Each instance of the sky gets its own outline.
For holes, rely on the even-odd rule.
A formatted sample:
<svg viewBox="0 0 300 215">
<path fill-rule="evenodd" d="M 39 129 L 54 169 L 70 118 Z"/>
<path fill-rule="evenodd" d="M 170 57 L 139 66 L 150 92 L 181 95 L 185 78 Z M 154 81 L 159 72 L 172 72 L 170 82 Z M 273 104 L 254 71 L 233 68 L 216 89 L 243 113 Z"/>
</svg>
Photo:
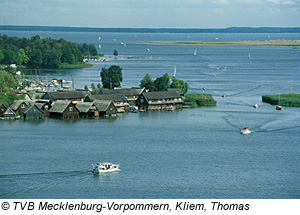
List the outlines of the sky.
<svg viewBox="0 0 300 215">
<path fill-rule="evenodd" d="M 112 28 L 215 28 L 238 27 L 300 27 L 300 0 L 0 0 L 0 25 L 19 25 L 42 26 L 58 26 L 81 27 Z"/>
</svg>

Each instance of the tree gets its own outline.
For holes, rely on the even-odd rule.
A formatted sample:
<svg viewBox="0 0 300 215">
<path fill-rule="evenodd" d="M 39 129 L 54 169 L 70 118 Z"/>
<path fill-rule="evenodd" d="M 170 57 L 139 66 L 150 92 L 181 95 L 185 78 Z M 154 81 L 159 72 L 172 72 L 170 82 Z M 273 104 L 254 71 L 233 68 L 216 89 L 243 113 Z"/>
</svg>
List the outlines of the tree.
<svg viewBox="0 0 300 215">
<path fill-rule="evenodd" d="M 116 58 L 118 55 L 118 51 L 116 50 L 115 49 L 113 54 Z"/>
<path fill-rule="evenodd" d="M 10 74 L 10 73 L 3 70 L 1 71 L 0 72 L 0 92 L 9 92 L 10 88 L 15 88 L 17 85 L 17 83 L 12 74 Z"/>
<path fill-rule="evenodd" d="M 170 88 L 179 88 L 185 95 L 188 92 L 189 86 L 187 83 L 182 80 L 178 79 L 174 77 L 172 77 L 172 82 L 170 86 Z"/>
<path fill-rule="evenodd" d="M 115 87 L 121 87 L 121 83 L 123 80 L 122 72 L 122 68 L 119 66 L 113 65 L 108 68 L 110 69 L 103 68 L 100 74 L 103 87 L 106 88 L 112 89 Z"/>
<path fill-rule="evenodd" d="M 23 64 L 21 63 L 27 64 L 27 63 L 29 60 L 29 58 L 26 54 L 24 50 L 24 49 L 21 48 L 21 50 L 20 48 L 17 54 L 16 63 L 19 65 Z"/>
<path fill-rule="evenodd" d="M 142 88 L 144 87 L 150 91 L 154 91 L 155 89 L 154 81 L 152 79 L 151 75 L 147 73 L 143 79 L 141 80 L 140 87 Z"/>
<path fill-rule="evenodd" d="M 166 73 L 161 77 L 156 78 L 156 80 L 154 82 L 155 87 L 155 91 L 164 91 L 169 88 L 170 88 L 170 78 L 168 74 Z"/>
</svg>

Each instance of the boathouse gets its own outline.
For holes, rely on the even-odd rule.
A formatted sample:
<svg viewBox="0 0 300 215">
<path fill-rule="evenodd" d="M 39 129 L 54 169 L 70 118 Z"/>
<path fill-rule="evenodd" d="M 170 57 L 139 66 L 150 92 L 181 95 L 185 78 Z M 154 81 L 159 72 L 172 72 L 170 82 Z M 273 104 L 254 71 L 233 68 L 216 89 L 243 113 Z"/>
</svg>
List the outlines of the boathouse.
<svg viewBox="0 0 300 215">
<path fill-rule="evenodd" d="M 144 92 L 146 92 L 146 89 L 144 88 L 116 88 L 114 89 L 104 89 L 100 91 L 100 94 L 107 95 L 124 95 L 127 100 L 128 103 L 130 104 L 134 104 L 139 96 Z"/>
<path fill-rule="evenodd" d="M 9 107 L 8 107 L 5 112 L 4 115 L 4 119 L 15 119 L 16 115 L 16 113 Z"/>
<path fill-rule="evenodd" d="M 115 117 L 117 113 L 117 109 L 112 101 L 108 100 L 94 100 L 94 102 L 93 102 L 95 106 L 96 106 L 99 111 L 99 115 L 102 116 L 106 116 L 104 117 L 110 116 Z"/>
<path fill-rule="evenodd" d="M 183 102 L 181 94 L 176 90 L 166 90 L 168 91 L 163 91 L 145 92 L 140 95 L 136 102 L 136 106 L 140 109 L 158 110 L 162 110 L 163 108 L 171 106 L 177 108 L 182 108 L 182 106 Z"/>
<path fill-rule="evenodd" d="M 44 118 L 44 111 L 41 109 L 35 104 L 34 105 L 30 105 L 26 107 L 26 109 L 23 114 L 23 117 L 27 119 L 32 118 L 40 119 Z"/>
<path fill-rule="evenodd" d="M 79 117 L 79 111 L 74 104 L 70 101 L 63 101 L 59 100 L 54 103 L 53 103 L 52 107 L 49 111 L 50 115 L 50 117 L 59 118 L 75 118 Z"/>
<path fill-rule="evenodd" d="M 85 102 L 92 102 L 96 100 L 107 100 L 112 101 L 114 105 L 117 109 L 118 111 L 123 110 L 127 111 L 129 108 L 129 104 L 127 99 L 124 95 L 116 94 L 103 94 L 99 95 L 89 95 L 85 98 Z"/>
<path fill-rule="evenodd" d="M 4 114 L 7 108 L 3 103 L 0 103 L 0 117 L 4 117 Z"/>
<path fill-rule="evenodd" d="M 57 92 L 52 91 L 50 92 L 45 93 L 42 99 L 45 99 L 50 100 L 50 103 L 60 100 L 75 101 L 79 101 L 83 102 L 85 98 L 89 93 L 88 91 L 55 91 Z"/>
<path fill-rule="evenodd" d="M 76 107 L 79 111 L 79 116 L 82 117 L 98 117 L 99 115 L 99 111 L 96 106 L 95 106 L 93 102 L 78 102 L 76 105 Z"/>
<path fill-rule="evenodd" d="M 11 109 L 18 115 L 23 115 L 23 114 L 25 110 L 28 105 L 24 100 L 15 100 L 10 106 Z"/>
</svg>

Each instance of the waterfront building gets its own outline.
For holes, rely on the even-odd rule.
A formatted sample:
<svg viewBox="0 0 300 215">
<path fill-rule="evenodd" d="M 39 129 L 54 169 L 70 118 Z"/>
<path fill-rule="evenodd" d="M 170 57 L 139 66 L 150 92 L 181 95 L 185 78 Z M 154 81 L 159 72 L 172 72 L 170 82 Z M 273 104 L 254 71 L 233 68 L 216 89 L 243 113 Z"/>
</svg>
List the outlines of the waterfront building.
<svg viewBox="0 0 300 215">
<path fill-rule="evenodd" d="M 100 94 L 109 95 L 124 95 L 126 97 L 129 104 L 135 104 L 136 101 L 139 96 L 144 92 L 146 92 L 146 89 L 144 88 L 116 88 L 114 89 L 104 89 L 100 91 Z"/>
<path fill-rule="evenodd" d="M 28 105 L 24 100 L 15 100 L 10 106 L 11 109 L 18 115 L 23 115 L 23 114 L 25 110 Z"/>
<path fill-rule="evenodd" d="M 93 102 L 95 106 L 96 106 L 99 111 L 99 115 L 102 116 L 111 116 L 115 117 L 117 113 L 117 109 L 113 102 L 109 100 L 94 100 L 94 102 Z"/>
<path fill-rule="evenodd" d="M 26 109 L 23 114 L 23 117 L 27 119 L 30 118 L 35 118 L 40 119 L 44 118 L 44 111 L 41 109 L 35 104 L 33 105 L 28 105 L 26 108 Z"/>
<path fill-rule="evenodd" d="M 80 112 L 79 115 L 81 117 L 98 117 L 99 115 L 99 111 L 96 106 L 95 106 L 93 102 L 78 102 L 76 105 L 76 107 L 79 111 Z"/>
<path fill-rule="evenodd" d="M 89 93 L 88 91 L 52 91 L 50 92 L 46 92 L 42 98 L 43 99 L 51 100 L 50 101 L 51 103 L 60 100 L 76 101 L 80 101 L 83 102 L 85 98 Z"/>
<path fill-rule="evenodd" d="M 2 103 L 0 103 L 0 117 L 3 117 L 5 112 L 7 109 L 7 107 Z"/>
<path fill-rule="evenodd" d="M 124 95 L 118 94 L 102 94 L 98 95 L 89 95 L 85 98 L 85 102 L 92 102 L 96 100 L 107 100 L 112 101 L 114 105 L 117 109 L 118 111 L 122 110 L 127 111 L 129 108 L 129 104 L 127 99 Z"/>
<path fill-rule="evenodd" d="M 181 93 L 177 90 L 168 90 L 164 91 L 145 92 L 140 95 L 136 102 L 136 106 L 140 109 L 148 110 L 162 110 L 167 107 L 171 106 L 175 108 L 182 108 L 183 101 L 182 98 Z"/>
<path fill-rule="evenodd" d="M 74 104 L 70 101 L 65 101 L 59 100 L 52 104 L 52 108 L 49 110 L 50 116 L 50 117 L 59 118 L 75 118 L 79 117 L 79 111 Z"/>
</svg>

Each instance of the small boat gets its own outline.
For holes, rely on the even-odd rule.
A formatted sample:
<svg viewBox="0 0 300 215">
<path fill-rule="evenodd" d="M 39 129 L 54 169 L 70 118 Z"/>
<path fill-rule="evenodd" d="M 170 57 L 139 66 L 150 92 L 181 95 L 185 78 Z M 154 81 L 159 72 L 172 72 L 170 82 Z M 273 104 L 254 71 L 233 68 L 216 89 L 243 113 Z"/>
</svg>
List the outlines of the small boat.
<svg viewBox="0 0 300 215">
<path fill-rule="evenodd" d="M 197 54 L 197 49 L 195 49 L 194 54 L 195 57 Z"/>
<path fill-rule="evenodd" d="M 252 132 L 249 127 L 245 127 L 239 132 L 242 134 L 248 134 L 252 133 Z"/>
<path fill-rule="evenodd" d="M 117 113 L 125 113 L 126 112 L 124 108 L 117 108 Z"/>
<path fill-rule="evenodd" d="M 150 49 L 149 48 L 146 49 L 149 53 Z"/>
<path fill-rule="evenodd" d="M 176 108 L 171 105 L 169 106 L 168 106 L 164 108 L 163 109 L 163 110 L 168 111 L 174 111 Z"/>
<path fill-rule="evenodd" d="M 255 103 L 254 108 L 258 108 L 258 104 L 256 104 Z"/>
<path fill-rule="evenodd" d="M 93 165 L 93 173 L 98 173 L 98 174 L 102 173 L 106 173 L 120 171 L 119 167 L 120 165 L 118 164 L 114 164 L 106 162 L 104 163 L 91 164 Z"/>
<path fill-rule="evenodd" d="M 174 72 L 172 76 L 175 77 L 176 75 L 176 66 L 174 66 Z"/>
<path fill-rule="evenodd" d="M 278 97 L 278 105 L 276 105 L 276 110 L 281 110 L 282 108 L 282 106 L 280 104 L 280 94 Z"/>
<path fill-rule="evenodd" d="M 130 106 L 129 108 L 129 112 L 137 113 L 139 111 L 138 108 L 139 107 L 134 106 Z"/>
</svg>

